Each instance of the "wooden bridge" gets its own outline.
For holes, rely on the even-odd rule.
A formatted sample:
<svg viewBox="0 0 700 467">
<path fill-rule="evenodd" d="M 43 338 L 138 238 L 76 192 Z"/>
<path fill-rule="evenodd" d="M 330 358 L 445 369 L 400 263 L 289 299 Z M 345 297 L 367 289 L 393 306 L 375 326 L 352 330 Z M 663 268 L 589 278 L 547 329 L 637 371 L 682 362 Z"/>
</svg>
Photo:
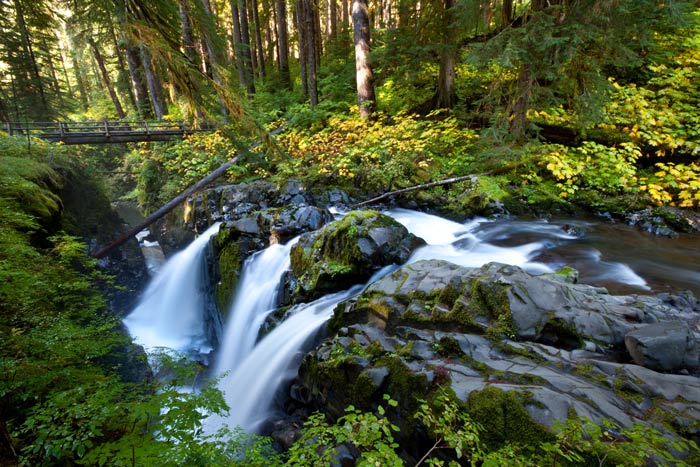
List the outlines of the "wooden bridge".
<svg viewBox="0 0 700 467">
<path fill-rule="evenodd" d="M 62 142 L 67 145 L 86 144 L 104 144 L 134 142 L 165 141 L 177 138 L 181 138 L 188 134 L 205 131 L 213 131 L 213 129 L 198 129 L 188 128 L 183 122 L 165 121 L 88 121 L 84 122 L 72 121 L 44 122 L 6 122 L 6 132 L 10 135 L 17 135 L 38 137 L 53 142 Z"/>
</svg>

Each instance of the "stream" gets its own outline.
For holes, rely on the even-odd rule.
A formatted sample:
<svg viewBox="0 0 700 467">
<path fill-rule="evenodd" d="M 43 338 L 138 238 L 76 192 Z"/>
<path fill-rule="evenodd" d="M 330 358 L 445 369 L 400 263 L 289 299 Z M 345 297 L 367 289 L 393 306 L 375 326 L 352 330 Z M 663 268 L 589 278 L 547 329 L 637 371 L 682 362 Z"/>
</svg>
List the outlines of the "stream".
<svg viewBox="0 0 700 467">
<path fill-rule="evenodd" d="M 414 211 L 399 209 L 387 212 L 411 232 L 425 240 L 427 245 L 415 251 L 409 262 L 425 259 L 443 259 L 466 267 L 478 267 L 491 261 L 516 265 L 533 274 L 553 272 L 568 264 L 579 271 L 580 282 L 606 287 L 611 293 L 651 293 L 675 290 L 690 290 L 700 296 L 700 237 L 689 235 L 673 239 L 654 236 L 622 224 L 607 224 L 584 220 L 520 221 L 475 219 L 461 223 Z M 232 413 L 226 420 L 211 416 L 206 426 L 210 432 L 227 423 L 230 427 L 239 426 L 248 432 L 258 431 L 264 422 L 278 410 L 279 395 L 296 373 L 304 353 L 310 349 L 317 335 L 337 304 L 359 293 L 363 285 L 325 296 L 314 302 L 297 306 L 287 313 L 287 318 L 262 339 L 258 340 L 259 328 L 275 307 L 277 291 L 284 272 L 289 268 L 289 252 L 296 239 L 284 245 L 274 245 L 251 256 L 244 264 L 238 289 L 229 313 L 220 349 L 214 349 L 214 374 L 221 378 L 219 384 Z M 161 269 L 148 287 L 136 309 L 123 321 L 137 342 L 147 348 L 166 347 L 183 352 L 206 353 L 212 349 L 204 333 L 204 253 L 208 240 L 219 230 L 216 223 L 184 250 L 171 258 Z M 386 268 L 371 279 L 370 283 L 393 268 Z"/>
</svg>

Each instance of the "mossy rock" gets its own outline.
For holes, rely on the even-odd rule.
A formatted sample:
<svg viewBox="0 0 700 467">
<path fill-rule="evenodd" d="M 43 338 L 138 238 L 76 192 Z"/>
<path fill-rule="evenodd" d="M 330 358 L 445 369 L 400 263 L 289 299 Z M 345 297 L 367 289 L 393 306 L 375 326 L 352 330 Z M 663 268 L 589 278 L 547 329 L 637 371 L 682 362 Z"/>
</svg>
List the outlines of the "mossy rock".
<svg viewBox="0 0 700 467">
<path fill-rule="evenodd" d="M 545 441 L 551 440 L 555 437 L 547 428 L 534 421 L 530 416 L 524 406 L 523 394 L 503 390 L 494 386 L 488 386 L 481 390 L 471 392 L 466 400 L 468 412 L 472 419 L 483 427 L 484 431 L 481 435 L 481 440 L 491 449 L 495 450 L 503 446 L 506 442 L 535 446 Z"/>
<path fill-rule="evenodd" d="M 225 316 L 230 308 L 234 292 L 238 284 L 239 277 L 242 261 L 238 239 L 239 233 L 234 229 L 228 229 L 223 226 L 213 240 L 215 260 L 215 269 L 216 273 L 215 282 L 215 303 L 220 313 Z"/>
<path fill-rule="evenodd" d="M 318 231 L 303 236 L 291 251 L 291 268 L 298 281 L 298 300 L 308 300 L 367 281 L 374 272 L 387 265 L 404 263 L 418 246 L 422 246 L 425 242 L 407 231 L 405 227 L 390 217 L 375 211 L 354 211 L 349 213 L 340 220 L 328 224 Z"/>
</svg>

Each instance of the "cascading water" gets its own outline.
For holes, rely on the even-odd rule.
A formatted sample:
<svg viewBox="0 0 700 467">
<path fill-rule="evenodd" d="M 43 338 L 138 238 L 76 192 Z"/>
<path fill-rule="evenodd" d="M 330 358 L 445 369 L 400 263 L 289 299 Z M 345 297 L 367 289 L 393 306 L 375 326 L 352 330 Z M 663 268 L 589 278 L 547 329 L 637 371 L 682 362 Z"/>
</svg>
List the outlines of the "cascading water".
<svg viewBox="0 0 700 467">
<path fill-rule="evenodd" d="M 219 384 L 231 409 L 231 416 L 225 420 L 211 416 L 207 423 L 207 429 L 213 431 L 224 424 L 241 427 L 250 432 L 255 431 L 270 416 L 276 394 L 281 386 L 292 378 L 298 368 L 305 346 L 309 344 L 338 303 L 360 292 L 361 286 L 327 296 L 289 311 L 287 318 L 256 345 L 260 327 L 277 302 L 277 292 L 283 274 L 289 267 L 290 244 L 276 245 L 254 255 L 246 261 L 237 293 L 230 311 L 221 349 L 217 353 L 216 375 L 223 376 Z M 414 234 L 425 239 L 428 244 L 411 255 L 410 262 L 426 259 L 442 259 L 465 266 L 476 267 L 492 261 L 517 265 L 533 273 L 549 272 L 561 266 L 556 259 L 547 258 L 546 252 L 580 243 L 582 239 L 563 226 L 541 222 L 512 224 L 510 229 L 496 222 L 478 219 L 462 224 L 419 212 L 399 209 L 387 212 Z M 209 349 L 203 323 L 205 303 L 201 281 L 204 249 L 210 237 L 218 231 L 218 223 L 203 234 L 185 250 L 166 263 L 146 292 L 140 304 L 125 320 L 131 334 L 146 348 L 167 347 L 180 351 L 205 352 Z M 578 254 L 598 268 L 598 274 L 613 274 L 612 279 L 643 288 L 647 283 L 622 263 L 600 261 L 600 252 L 589 247 Z"/>
<path fill-rule="evenodd" d="M 330 317 L 337 304 L 360 292 L 362 287 L 357 286 L 345 291 L 325 296 L 311 303 L 302 305 L 291 311 L 290 316 L 257 344 L 252 352 L 237 367 L 233 369 L 218 383 L 232 412 L 226 421 L 212 416 L 208 422 L 208 427 L 215 431 L 220 425 L 227 424 L 232 427 L 239 426 L 247 432 L 255 432 L 258 428 L 269 416 L 275 395 L 282 384 L 291 380 L 295 374 L 303 356 L 302 350 L 318 330 Z"/>
<path fill-rule="evenodd" d="M 264 250 L 256 253 L 246 260 L 243 268 L 242 277 L 228 314 L 229 318 L 224 334 L 222 346 L 218 353 L 219 357 L 216 366 L 215 374 L 219 375 L 237 368 L 254 347 L 261 326 L 268 315 L 275 308 L 280 283 L 283 275 L 290 267 L 290 251 L 297 238 L 284 245 L 275 244 Z"/>
<path fill-rule="evenodd" d="M 218 232 L 219 222 L 209 228 L 185 249 L 168 260 L 148 286 L 138 305 L 123 321 L 132 337 L 147 350 L 163 347 L 182 352 L 198 354 L 208 354 L 212 349 L 205 332 L 204 320 L 205 300 L 205 277 L 204 251 L 210 238 Z"/>
</svg>

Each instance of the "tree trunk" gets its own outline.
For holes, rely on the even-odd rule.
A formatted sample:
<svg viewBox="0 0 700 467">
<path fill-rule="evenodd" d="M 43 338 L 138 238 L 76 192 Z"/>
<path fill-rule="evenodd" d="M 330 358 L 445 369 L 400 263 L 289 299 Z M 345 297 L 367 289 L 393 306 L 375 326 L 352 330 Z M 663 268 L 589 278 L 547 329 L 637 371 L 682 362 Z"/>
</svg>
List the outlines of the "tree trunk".
<svg viewBox="0 0 700 467">
<path fill-rule="evenodd" d="M 89 107 L 87 88 L 85 82 L 84 74 L 82 70 L 81 66 L 74 54 L 71 58 L 73 70 L 75 77 L 76 83 L 78 88 L 79 98 L 84 110 L 87 111 Z"/>
<path fill-rule="evenodd" d="M 32 109 L 34 113 L 48 119 L 49 108 L 41 76 L 39 72 L 38 64 L 32 47 L 30 35 L 24 16 L 20 0 L 14 0 L 17 25 L 18 27 L 25 59 L 29 61 L 30 71 L 31 75 L 29 92 L 38 92 L 41 105 L 39 109 Z"/>
<path fill-rule="evenodd" d="M 153 117 L 153 113 L 151 103 L 149 99 L 148 89 L 144 77 L 143 68 L 138 46 L 127 45 L 125 49 L 126 57 L 131 81 L 136 101 L 136 106 L 139 117 L 143 119 L 149 119 Z"/>
<path fill-rule="evenodd" d="M 275 0 L 275 3 L 277 19 L 276 25 L 278 41 L 278 58 L 280 75 L 282 83 L 286 87 L 291 88 L 291 80 L 289 66 L 289 59 L 287 21 L 287 13 L 285 0 Z"/>
<path fill-rule="evenodd" d="M 512 22 L 513 4 L 513 0 L 503 0 L 502 5 L 501 16 L 502 26 L 507 26 Z"/>
<path fill-rule="evenodd" d="M 353 0 L 352 5 L 352 14 L 354 34 L 356 72 L 356 80 L 359 110 L 361 118 L 370 118 L 376 109 L 376 101 L 373 80 L 373 74 L 371 66 L 368 60 L 368 55 L 370 51 L 370 33 L 368 7 L 367 0 Z"/>
<path fill-rule="evenodd" d="M 242 48 L 241 41 L 242 43 L 240 21 L 240 14 L 238 8 L 237 0 L 230 0 L 230 5 L 234 34 L 234 52 L 236 61 L 239 80 L 239 84 L 242 86 L 246 86 L 246 81 L 244 63 L 241 51 Z"/>
<path fill-rule="evenodd" d="M 302 0 L 304 7 L 303 13 L 305 18 L 306 25 L 305 26 L 308 41 L 307 46 L 307 52 L 308 84 L 310 108 L 313 110 L 318 103 L 317 78 L 317 62 L 318 58 L 317 54 L 316 41 L 312 39 L 318 34 L 314 34 L 317 30 L 317 24 L 313 8 L 312 0 Z"/>
<path fill-rule="evenodd" d="M 316 68 L 320 68 L 320 58 L 323 52 L 323 41 L 321 29 L 320 9 L 318 5 L 318 0 L 307 0 L 309 12 L 311 13 L 310 18 L 312 22 L 311 30 L 312 32 L 311 36 L 314 41 L 314 59 L 316 64 Z"/>
<path fill-rule="evenodd" d="M 142 61 L 146 77 L 146 81 L 150 94 L 155 115 L 158 120 L 162 120 L 167 111 L 167 107 L 165 102 L 165 98 L 161 83 L 154 68 L 150 54 L 145 46 L 142 44 L 140 47 Z"/>
<path fill-rule="evenodd" d="M 114 106 L 119 119 L 125 119 L 126 115 L 117 94 L 105 65 L 104 60 L 93 38 L 89 38 L 88 42 L 91 48 L 96 62 L 99 68 L 103 83 L 109 94 Z"/>
<path fill-rule="evenodd" d="M 338 15 L 337 0 L 328 0 L 329 18 L 329 36 L 330 40 L 334 42 L 337 41 L 338 35 L 337 27 L 338 19 Z"/>
<path fill-rule="evenodd" d="M 455 24 L 453 10 L 455 6 L 455 0 L 444 0 L 444 8 L 442 22 L 443 38 L 443 42 L 440 54 L 440 63 L 437 92 L 435 102 L 435 108 L 453 108 L 455 99 L 456 63 L 456 55 L 455 38 L 457 34 L 454 25 Z"/>
<path fill-rule="evenodd" d="M 304 0 L 297 0 L 296 7 L 296 12 L 295 16 L 296 20 L 299 46 L 299 57 L 301 81 L 302 94 L 305 98 L 309 95 L 308 82 L 307 56 L 308 56 L 308 42 L 304 9 Z"/>
<path fill-rule="evenodd" d="M 129 103 L 133 109 L 138 110 L 138 106 L 131 81 L 130 72 L 121 51 L 127 47 L 120 46 L 114 27 L 114 25 L 111 21 L 108 27 L 113 47 L 117 60 L 117 83 L 116 87 L 122 97 L 126 94 Z"/>
<path fill-rule="evenodd" d="M 56 95 L 58 100 L 59 110 L 64 108 L 63 107 L 62 90 L 59 82 L 57 73 L 54 65 L 54 61 L 51 56 L 52 55 L 46 37 L 43 37 L 42 43 L 44 52 L 48 58 L 47 62 L 51 77 L 51 80 L 54 94 Z"/>
<path fill-rule="evenodd" d="M 265 63 L 264 49 L 262 39 L 261 29 L 259 17 L 258 6 L 258 0 L 251 0 L 251 5 L 254 28 L 255 36 L 255 40 L 257 49 L 258 63 L 258 70 L 260 78 L 264 80 L 266 76 Z"/>
<path fill-rule="evenodd" d="M 223 87 L 223 81 L 219 69 L 218 70 L 219 63 L 217 50 L 215 49 L 214 44 L 209 32 L 203 32 L 203 39 L 209 59 L 212 79 L 219 87 Z M 220 112 L 224 122 L 228 122 L 228 110 L 225 104 L 224 99 L 219 90 L 215 91 L 219 102 Z M 215 19 L 209 0 L 202 0 L 203 7 L 208 19 L 212 21 L 212 26 L 215 25 L 214 19 Z"/>
<path fill-rule="evenodd" d="M 254 79 L 251 54 L 251 43 L 247 8 L 245 0 L 238 0 L 240 8 L 241 32 L 242 55 L 244 59 L 245 67 L 246 87 L 248 94 L 252 96 L 255 92 Z"/>
<path fill-rule="evenodd" d="M 198 65 L 197 52 L 193 36 L 191 20 L 190 20 L 188 8 L 185 0 L 179 0 L 179 13 L 181 28 L 183 50 L 185 55 L 190 62 L 195 65 Z"/>
</svg>

